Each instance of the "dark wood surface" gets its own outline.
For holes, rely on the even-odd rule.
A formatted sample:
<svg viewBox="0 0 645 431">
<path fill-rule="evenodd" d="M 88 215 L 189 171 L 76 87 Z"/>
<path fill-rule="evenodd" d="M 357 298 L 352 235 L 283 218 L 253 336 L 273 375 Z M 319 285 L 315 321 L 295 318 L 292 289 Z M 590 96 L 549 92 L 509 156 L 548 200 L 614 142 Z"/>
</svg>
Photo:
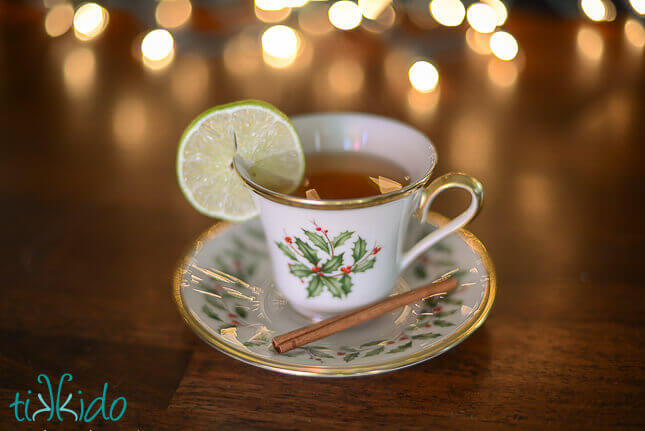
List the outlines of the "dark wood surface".
<svg viewBox="0 0 645 431">
<path fill-rule="evenodd" d="M 614 23 L 595 25 L 512 11 L 507 27 L 516 35 L 522 51 L 517 82 L 509 88 L 496 87 L 487 75 L 488 60 L 463 46 L 463 31 L 398 31 L 429 47 L 443 37 L 451 48 L 434 56 L 442 74 L 439 107 L 421 113 L 409 107 L 407 77 L 392 81 L 383 71 L 383 59 L 401 42 L 396 37 L 386 42 L 366 32 L 338 33 L 315 43 L 313 61 L 304 71 L 282 72 L 262 68 L 243 78 L 227 69 L 214 48 L 206 58 L 208 85 L 183 103 L 172 89 L 194 76 L 181 74 L 182 64 L 192 71 L 195 66 L 181 49 L 171 68 L 152 75 L 132 56 L 132 41 L 146 28 L 125 13 L 112 10 L 110 24 L 102 38 L 83 45 L 70 34 L 52 40 L 44 33 L 42 12 L 27 6 L 0 6 L 0 326 L 0 429 L 138 429 L 142 430 L 283 429 L 641 429 L 645 424 L 643 261 L 645 231 L 643 149 L 645 125 L 645 57 L 625 42 L 622 16 Z M 174 168 L 177 140 L 191 118 L 208 106 L 249 97 L 265 99 L 291 114 L 323 110 L 357 110 L 392 116 L 419 127 L 434 140 L 440 155 L 437 174 L 459 169 L 481 178 L 487 194 L 485 208 L 470 228 L 487 246 L 497 267 L 499 282 L 497 301 L 487 323 L 460 346 L 431 361 L 390 374 L 340 380 L 324 380 L 286 376 L 248 366 L 209 348 L 184 325 L 170 296 L 173 268 L 196 236 L 214 223 L 191 209 L 177 187 Z M 44 372 L 56 380 L 64 371 L 74 375 L 69 387 L 96 396 L 107 380 L 111 393 L 127 397 L 128 411 L 117 424 L 17 423 L 9 406 L 16 392 L 36 388 L 36 376 Z M 321 88 L 328 65 L 345 55 L 356 58 L 366 77 L 357 94 L 343 98 Z M 65 82 L 64 61 L 82 45 L 95 57 L 95 69 L 85 87 Z M 575 42 L 581 26 L 588 25 L 600 35 L 604 47 L 600 60 L 585 60 Z M 436 208 L 449 216 L 463 206 L 462 196 L 441 196 Z M 227 19 L 212 14 L 196 23 L 204 26 Z"/>
</svg>

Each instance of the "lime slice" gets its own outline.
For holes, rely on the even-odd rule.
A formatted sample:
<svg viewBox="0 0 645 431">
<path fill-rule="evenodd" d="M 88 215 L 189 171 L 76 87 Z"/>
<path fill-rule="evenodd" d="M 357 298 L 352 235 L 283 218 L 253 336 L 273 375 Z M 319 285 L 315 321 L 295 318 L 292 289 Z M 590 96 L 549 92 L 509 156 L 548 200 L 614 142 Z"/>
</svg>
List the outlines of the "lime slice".
<svg viewBox="0 0 645 431">
<path fill-rule="evenodd" d="M 236 139 L 238 155 L 251 164 L 260 177 L 258 181 L 270 189 L 271 184 L 263 184 L 262 178 L 279 178 L 280 191 L 287 193 L 297 188 L 303 178 L 305 165 L 304 156 L 296 131 L 286 115 L 268 103 L 252 100 L 248 100 L 214 107 L 200 114 L 186 129 L 181 138 L 177 158 L 177 172 L 179 184 L 184 195 L 195 209 L 206 215 L 232 221 L 242 221 L 250 219 L 258 214 L 249 190 L 232 166 Z"/>
</svg>

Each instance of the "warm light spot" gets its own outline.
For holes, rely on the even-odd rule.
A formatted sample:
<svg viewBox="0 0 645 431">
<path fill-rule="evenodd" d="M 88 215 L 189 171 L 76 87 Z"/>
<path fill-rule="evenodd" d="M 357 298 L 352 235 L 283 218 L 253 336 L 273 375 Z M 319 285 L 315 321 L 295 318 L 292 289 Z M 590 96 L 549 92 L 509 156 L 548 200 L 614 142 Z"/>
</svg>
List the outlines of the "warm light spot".
<svg viewBox="0 0 645 431">
<path fill-rule="evenodd" d="M 362 19 L 362 14 L 361 10 L 357 4 L 351 1 L 345 0 L 334 3 L 329 9 L 328 14 L 330 22 L 336 27 L 342 30 L 350 30 L 359 26 Z"/>
<path fill-rule="evenodd" d="M 379 16 L 391 2 L 393 0 L 358 0 L 358 5 L 361 11 L 362 15 L 366 18 L 373 20 L 377 19 Z"/>
<path fill-rule="evenodd" d="M 333 28 L 328 19 L 328 10 L 325 5 L 311 4 L 299 11 L 298 18 L 298 22 L 302 30 L 307 33 L 314 36 L 320 36 L 329 33 Z"/>
<path fill-rule="evenodd" d="M 495 56 L 502 60 L 508 61 L 514 59 L 518 52 L 518 45 L 516 40 L 510 33 L 499 31 L 493 34 L 490 39 L 490 49 Z"/>
<path fill-rule="evenodd" d="M 176 28 L 181 26 L 187 22 L 190 19 L 192 11 L 192 6 L 190 0 L 162 0 L 157 5 L 155 13 L 156 22 L 162 27 L 171 28 Z"/>
<path fill-rule="evenodd" d="M 224 64 L 227 70 L 232 74 L 240 76 L 245 76 L 253 73 L 258 69 L 260 62 L 260 48 L 257 39 L 246 33 L 243 33 L 228 40 L 224 46 L 223 57 Z"/>
<path fill-rule="evenodd" d="M 84 41 L 92 39 L 96 37 L 102 33 L 107 25 L 108 19 L 108 12 L 96 3 L 85 3 L 78 8 L 74 14 L 73 23 L 75 35 L 78 39 Z"/>
<path fill-rule="evenodd" d="M 74 97 L 81 97 L 87 94 L 91 89 L 95 81 L 96 67 L 96 61 L 94 52 L 90 49 L 86 47 L 78 47 L 66 54 L 63 64 L 63 75 L 65 86 L 69 94 Z"/>
<path fill-rule="evenodd" d="M 271 27 L 264 32 L 261 39 L 263 54 L 263 58 L 266 64 L 275 68 L 283 68 L 287 67 L 293 63 L 297 56 L 300 48 L 300 39 L 295 30 L 287 26 L 281 25 Z"/>
<path fill-rule="evenodd" d="M 445 26 L 452 27 L 460 25 L 463 22 L 466 12 L 464 7 L 460 0 L 432 0 L 429 5 L 430 13 L 436 21 Z"/>
<path fill-rule="evenodd" d="M 384 62 L 384 74 L 388 83 L 396 93 L 401 94 L 409 88 L 407 77 L 411 63 L 411 59 L 415 54 L 410 48 L 399 46 L 395 46 L 386 54 Z"/>
<path fill-rule="evenodd" d="M 502 88 L 512 87 L 518 79 L 518 68 L 516 62 L 506 61 L 501 61 L 495 58 L 491 58 L 488 63 L 487 70 L 488 76 L 492 83 Z"/>
<path fill-rule="evenodd" d="M 449 156 L 453 165 L 458 166 L 465 171 L 476 176 L 486 177 L 490 172 L 495 172 L 496 166 L 494 157 L 495 141 L 491 127 L 493 123 L 482 116 L 482 112 L 468 114 L 458 119 L 453 123 L 449 147 Z"/>
<path fill-rule="evenodd" d="M 497 18 L 496 25 L 499 26 L 503 25 L 506 21 L 508 16 L 508 12 L 506 7 L 504 3 L 500 0 L 480 0 L 484 3 L 490 6 L 493 10 Z"/>
<path fill-rule="evenodd" d="M 486 4 L 480 3 L 474 3 L 467 10 L 467 20 L 471 27 L 481 33 L 490 33 L 495 29 L 497 21 L 497 17 L 492 7 Z"/>
<path fill-rule="evenodd" d="M 260 9 L 267 11 L 277 11 L 285 8 L 285 2 L 282 0 L 255 0 L 255 6 Z"/>
<path fill-rule="evenodd" d="M 47 12 L 45 19 L 45 30 L 48 35 L 52 37 L 60 36 L 68 31 L 72 24 L 74 15 L 74 11 L 72 6 L 66 3 L 55 6 Z"/>
<path fill-rule="evenodd" d="M 143 39 L 141 45 L 141 51 L 144 65 L 150 69 L 155 70 L 163 69 L 171 63 L 174 56 L 174 42 L 171 34 L 167 30 L 157 29 L 149 32 Z"/>
<path fill-rule="evenodd" d="M 431 115 L 437 108 L 440 96 L 440 92 L 439 89 L 430 93 L 421 93 L 413 88 L 409 88 L 407 95 L 408 108 L 410 113 L 411 114 L 418 117 Z"/>
<path fill-rule="evenodd" d="M 368 31 L 375 33 L 381 33 L 391 28 L 394 24 L 396 20 L 396 14 L 393 7 L 389 4 L 382 13 L 374 20 L 369 20 L 363 21 L 363 28 Z"/>
<path fill-rule="evenodd" d="M 145 107 L 142 101 L 138 98 L 129 96 L 118 101 L 115 107 L 112 120 L 112 128 L 114 136 L 118 143 L 125 149 L 130 149 L 142 142 L 146 134 L 147 124 Z"/>
<path fill-rule="evenodd" d="M 472 50 L 478 54 L 485 55 L 490 54 L 490 34 L 480 33 L 469 27 L 466 32 L 466 43 Z"/>
<path fill-rule="evenodd" d="M 629 0 L 630 3 L 633 9 L 638 13 L 642 15 L 645 14 L 645 0 Z"/>
<path fill-rule="evenodd" d="M 594 21 L 601 21 L 605 18 L 606 10 L 602 0 L 580 0 L 580 5 L 582 10 L 586 16 L 590 19 Z"/>
<path fill-rule="evenodd" d="M 207 61 L 201 56 L 194 54 L 189 54 L 179 58 L 172 71 L 171 84 L 171 90 L 174 97 L 183 107 L 200 106 L 206 98 L 209 84 L 209 69 Z"/>
<path fill-rule="evenodd" d="M 597 30 L 589 27 L 583 27 L 578 30 L 577 37 L 577 47 L 580 54 L 587 59 L 596 61 L 602 58 L 604 47 L 604 42 Z"/>
<path fill-rule="evenodd" d="M 346 58 L 334 61 L 328 69 L 327 77 L 328 83 L 332 91 L 342 96 L 348 96 L 357 93 L 362 87 L 364 79 L 364 72 L 359 62 L 351 58 Z"/>
<path fill-rule="evenodd" d="M 410 82 L 417 91 L 424 93 L 428 93 L 433 91 L 437 85 L 439 78 L 439 73 L 435 66 L 426 61 L 416 61 L 410 68 L 408 74 Z"/>
<path fill-rule="evenodd" d="M 256 6 L 254 10 L 256 16 L 260 21 L 268 23 L 275 23 L 280 22 L 284 20 L 289 16 L 291 12 L 291 8 L 284 8 L 279 10 L 275 10 L 268 11 L 261 9 Z"/>
<path fill-rule="evenodd" d="M 624 33 L 627 40 L 633 47 L 640 49 L 645 46 L 645 30 L 640 22 L 632 18 L 628 18 L 624 25 Z"/>
</svg>

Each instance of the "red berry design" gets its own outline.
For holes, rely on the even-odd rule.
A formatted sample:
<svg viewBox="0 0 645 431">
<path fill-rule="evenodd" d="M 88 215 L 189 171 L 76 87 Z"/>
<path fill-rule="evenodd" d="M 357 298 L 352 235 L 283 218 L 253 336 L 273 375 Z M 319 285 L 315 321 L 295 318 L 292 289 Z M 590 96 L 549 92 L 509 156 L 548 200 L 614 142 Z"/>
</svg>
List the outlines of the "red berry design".
<svg viewBox="0 0 645 431">
<path fill-rule="evenodd" d="M 386 344 L 390 345 L 396 343 L 393 341 L 388 341 Z"/>
<path fill-rule="evenodd" d="M 285 236 L 285 242 L 289 243 L 287 244 L 292 244 L 293 241 L 291 237 L 287 236 L 286 238 Z"/>
<path fill-rule="evenodd" d="M 373 255 L 376 255 L 381 249 L 381 247 L 375 247 L 372 252 Z"/>
<path fill-rule="evenodd" d="M 439 306 L 437 307 L 435 307 L 432 311 L 436 313 L 439 312 L 441 312 L 443 308 L 444 307 Z"/>
<path fill-rule="evenodd" d="M 430 324 L 423 325 L 427 328 L 431 327 L 431 324 Z"/>
<path fill-rule="evenodd" d="M 321 227 L 316 227 L 317 232 L 318 231 L 321 231 L 322 230 Z"/>
<path fill-rule="evenodd" d="M 337 352 L 338 357 L 339 356 L 342 356 L 346 354 L 343 352 Z"/>
<path fill-rule="evenodd" d="M 317 361 L 321 361 L 322 363 L 322 360 L 320 358 L 316 358 Z"/>
<path fill-rule="evenodd" d="M 401 337 L 399 340 L 402 341 L 408 340 L 408 337 L 406 336 Z"/>
<path fill-rule="evenodd" d="M 232 320 L 231 323 L 233 325 L 238 326 L 241 324 L 238 321 L 234 320 Z"/>
<path fill-rule="evenodd" d="M 325 235 L 327 232 L 328 234 L 328 230 L 324 230 Z"/>
<path fill-rule="evenodd" d="M 316 266 L 311 268 L 311 271 L 315 273 L 319 272 L 321 269 L 321 267 L 320 266 Z M 322 274 L 322 273 L 323 272 L 319 273 Z"/>
<path fill-rule="evenodd" d="M 229 318 L 233 318 L 231 319 L 238 317 L 234 314 L 230 313 L 228 315 Z"/>
</svg>

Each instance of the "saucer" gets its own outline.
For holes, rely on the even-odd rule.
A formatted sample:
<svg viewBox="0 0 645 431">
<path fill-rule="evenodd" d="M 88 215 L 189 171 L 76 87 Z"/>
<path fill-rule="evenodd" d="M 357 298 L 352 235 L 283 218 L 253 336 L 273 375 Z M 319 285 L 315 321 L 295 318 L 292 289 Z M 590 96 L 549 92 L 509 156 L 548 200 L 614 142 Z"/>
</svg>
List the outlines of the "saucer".
<svg viewBox="0 0 645 431">
<path fill-rule="evenodd" d="M 355 376 L 382 373 L 410 366 L 434 357 L 452 348 L 469 336 L 483 323 L 490 311 L 495 297 L 496 279 L 492 261 L 482 243 L 471 233 L 462 229 L 445 238 L 412 264 L 400 276 L 391 294 L 396 294 L 427 284 L 440 278 L 455 277 L 460 284 L 451 294 L 432 298 L 401 308 L 350 329 L 280 355 L 272 348 L 271 339 L 275 336 L 312 323 L 293 309 L 275 286 L 263 231 L 258 219 L 239 224 L 218 223 L 200 237 L 175 273 L 173 292 L 179 311 L 186 323 L 202 340 L 223 353 L 251 365 L 288 374 L 327 377 Z M 448 220 L 438 214 L 428 213 L 428 223 L 421 225 L 416 218 L 411 219 L 406 240 L 406 247 Z"/>
</svg>

